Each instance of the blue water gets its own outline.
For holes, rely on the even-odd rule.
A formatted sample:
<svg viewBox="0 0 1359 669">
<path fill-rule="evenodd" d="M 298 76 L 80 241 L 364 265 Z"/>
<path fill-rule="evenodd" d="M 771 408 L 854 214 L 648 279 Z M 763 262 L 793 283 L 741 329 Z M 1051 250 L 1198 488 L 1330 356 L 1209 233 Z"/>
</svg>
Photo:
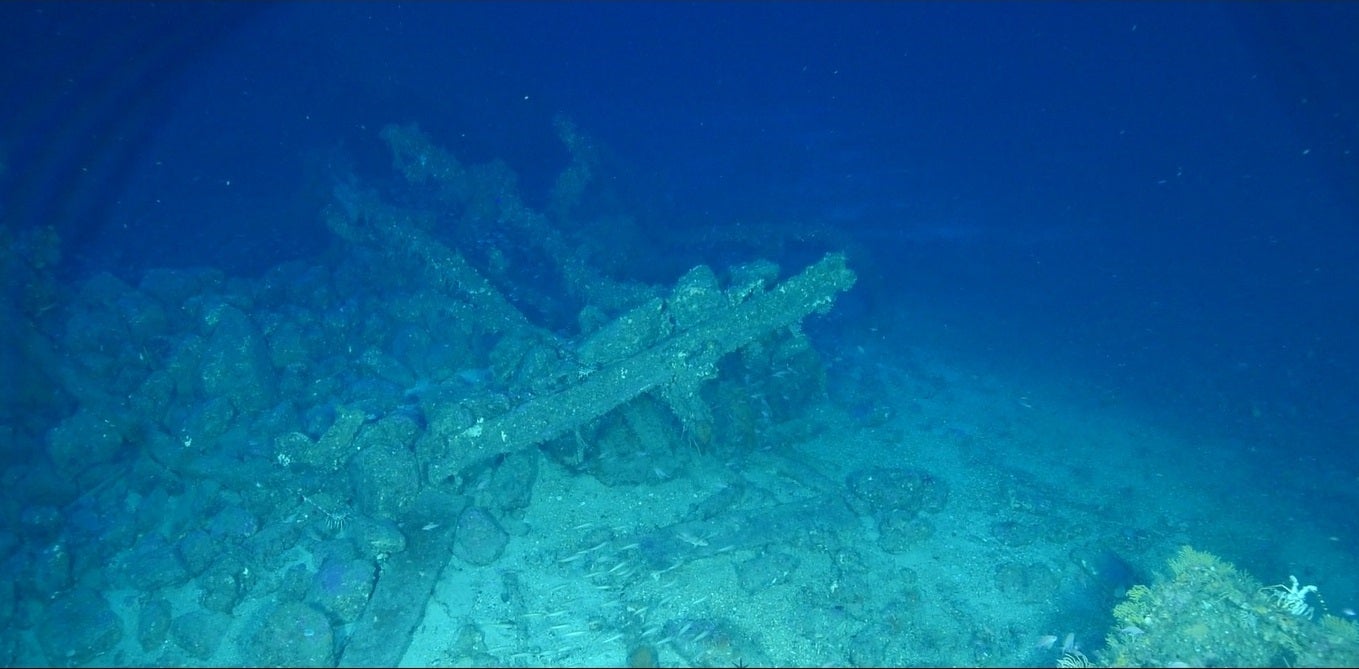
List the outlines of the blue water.
<svg viewBox="0 0 1359 669">
<path fill-rule="evenodd" d="M 589 299 L 570 292 L 545 255 L 502 221 L 466 221 L 429 186 L 405 182 L 380 134 L 388 124 L 412 124 L 467 166 L 499 162 L 514 173 L 514 191 L 606 277 L 667 288 L 691 267 L 772 259 L 787 277 L 830 252 L 845 252 L 858 283 L 805 328 L 829 370 L 830 398 L 860 421 L 899 399 L 887 386 L 855 385 L 923 350 L 1003 379 L 1027 407 L 1025 388 L 1056 388 L 1201 444 L 1203 460 L 1248 477 L 1279 469 L 1297 473 L 1272 494 L 1337 554 L 1309 566 L 1285 549 L 1228 554 L 1229 541 L 1206 547 L 1250 568 L 1354 572 L 1359 461 L 1359 5 L 1346 3 L 5 3 L 0 9 L 0 235 L 4 242 L 3 474 L 8 482 L 0 550 L 17 583 L 0 601 L 8 663 L 60 662 L 42 642 L 45 603 L 81 587 L 124 593 L 97 565 L 144 549 L 147 533 L 175 543 L 225 505 L 248 514 L 246 535 L 311 509 L 290 493 L 324 488 L 339 501 L 354 491 L 320 473 L 268 479 L 293 501 L 274 518 L 224 475 L 195 503 L 185 491 L 222 462 L 272 461 L 281 434 L 322 438 L 342 406 L 410 418 L 419 435 L 434 428 L 427 404 L 492 393 L 503 410 L 545 391 L 526 379 L 494 374 L 496 333 L 472 324 L 442 349 L 435 343 L 458 319 L 400 320 L 376 307 L 422 280 L 418 266 L 371 282 L 346 269 L 372 262 L 328 229 L 322 211 L 363 188 L 395 206 L 430 209 L 432 234 L 485 273 L 506 262 L 497 285 L 536 327 L 567 343 L 583 336 L 577 314 Z M 197 355 L 211 349 L 217 302 L 235 307 L 268 344 L 240 383 L 204 387 Z M 554 209 L 553 184 L 572 158 L 553 128 L 567 118 L 589 142 L 593 170 L 580 203 L 566 215 Z M 80 411 L 119 417 L 121 438 L 92 447 L 94 466 L 52 444 L 88 426 Z M 112 650 L 93 640 L 80 662 L 222 661 L 207 651 Z M 213 434 L 223 452 L 168 460 L 152 435 L 178 442 L 194 429 Z M 159 499 L 185 517 L 168 525 L 117 517 Z M 152 408 L 130 400 L 160 370 L 177 385 Z M 660 463 L 610 480 L 652 485 L 678 475 Z M 254 657 L 254 661 L 337 661 L 347 638 L 337 623 L 333 654 Z M 353 361 L 368 347 L 401 362 L 400 374 Z M 1332 586 L 1333 614 L 1359 599 L 1352 577 Z M 290 323 L 305 331 L 291 359 L 274 337 Z M 203 578 L 191 568 L 146 592 Z M 235 409 L 214 419 L 214 387 Z M 51 567 L 53 545 L 70 552 L 71 565 Z M 1147 549 L 1148 572 L 1174 545 Z M 847 662 L 853 657 L 833 654 L 781 660 Z M 126 640 L 136 637 L 136 615 L 123 612 Z M 1023 654 L 986 656 L 1005 663 L 1038 661 Z M 940 663 L 988 663 L 940 652 Z M 242 601 L 275 596 L 243 585 Z M 962 372 L 949 392 L 973 393 Z"/>
</svg>

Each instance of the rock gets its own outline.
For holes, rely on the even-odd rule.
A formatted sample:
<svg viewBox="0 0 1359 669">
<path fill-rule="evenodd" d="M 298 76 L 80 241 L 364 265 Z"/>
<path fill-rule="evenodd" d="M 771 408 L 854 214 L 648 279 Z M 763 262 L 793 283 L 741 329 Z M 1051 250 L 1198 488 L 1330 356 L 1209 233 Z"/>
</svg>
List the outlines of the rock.
<svg viewBox="0 0 1359 669">
<path fill-rule="evenodd" d="M 238 411 L 246 412 L 265 409 L 274 403 L 276 383 L 266 344 L 258 329 L 245 313 L 233 306 L 218 303 L 205 311 L 204 320 L 212 329 L 202 360 L 201 373 L 202 388 L 207 398 L 220 397 L 229 399 Z"/>
<path fill-rule="evenodd" d="M 193 530 L 180 539 L 176 544 L 176 549 L 191 576 L 196 576 L 204 571 L 222 551 L 223 547 L 218 545 L 217 541 L 202 530 Z"/>
<path fill-rule="evenodd" d="M 152 269 L 147 271 L 138 285 L 140 291 L 157 300 L 166 308 L 175 309 L 179 308 L 191 297 L 217 287 L 224 281 L 224 275 L 220 270 L 205 268 L 186 268 L 184 269 Z"/>
<path fill-rule="evenodd" d="M 230 398 L 223 396 L 211 396 L 189 408 L 179 429 L 182 436 L 179 444 L 188 452 L 202 454 L 208 453 L 214 444 L 232 429 L 237 419 L 238 411 Z M 189 437 L 191 441 L 185 442 L 183 437 Z M 197 445 L 187 445 L 195 441 Z"/>
<path fill-rule="evenodd" d="M 360 451 L 350 459 L 348 466 L 349 476 L 355 491 L 355 499 L 360 510 L 366 514 L 380 518 L 396 518 L 408 507 L 420 489 L 420 469 L 414 453 L 407 444 L 414 441 L 414 423 L 404 416 L 387 417 L 377 424 L 366 428 L 355 441 Z"/>
<path fill-rule="evenodd" d="M 50 541 L 55 539 L 62 528 L 65 519 L 61 511 L 52 506 L 39 504 L 24 507 L 19 520 L 19 526 L 29 540 L 44 541 Z"/>
<path fill-rule="evenodd" d="M 291 458 L 293 462 L 319 468 L 326 471 L 338 471 L 356 451 L 353 446 L 356 436 L 366 420 L 366 412 L 354 406 L 344 406 L 335 408 L 333 420 L 319 439 L 313 442 L 309 439 L 302 441 L 295 438 L 286 445 L 287 450 L 279 450 Z"/>
<path fill-rule="evenodd" d="M 79 587 L 60 596 L 49 605 L 38 626 L 36 634 L 38 642 L 50 663 L 54 665 L 69 666 L 90 664 L 115 647 L 123 638 L 123 623 L 101 594 L 89 588 Z"/>
<path fill-rule="evenodd" d="M 232 623 L 232 617 L 225 613 L 200 609 L 182 615 L 174 619 L 170 631 L 171 636 L 177 645 L 191 656 L 199 660 L 207 660 L 216 652 Z"/>
<path fill-rule="evenodd" d="M 489 481 L 485 488 L 476 493 L 477 504 L 503 512 L 519 511 L 527 507 L 531 501 L 532 488 L 537 476 L 539 453 L 538 449 L 527 449 L 507 454 L 490 475 Z"/>
<path fill-rule="evenodd" d="M 254 580 L 246 562 L 235 552 L 227 552 L 222 555 L 198 577 L 197 584 L 201 591 L 199 603 L 206 610 L 223 613 L 231 613 L 247 594 L 248 587 Z"/>
<path fill-rule="evenodd" d="M 62 543 L 53 543 L 33 553 L 30 572 L 27 578 L 27 586 L 33 594 L 42 599 L 46 600 L 67 589 L 72 583 L 72 559 L 70 553 Z"/>
<path fill-rule="evenodd" d="M 376 519 L 360 516 L 353 521 L 350 527 L 350 537 L 358 554 L 368 559 L 377 560 L 405 551 L 407 545 L 406 537 L 392 521 L 384 519 Z"/>
<path fill-rule="evenodd" d="M 376 569 L 373 563 L 359 559 L 352 560 L 326 559 L 314 576 L 306 599 L 344 624 L 355 622 L 365 608 L 376 580 Z"/>
<path fill-rule="evenodd" d="M 485 509 L 478 507 L 468 507 L 459 517 L 454 540 L 454 555 L 474 565 L 483 566 L 491 564 L 501 556 L 508 542 L 508 535 Z"/>
<path fill-rule="evenodd" d="M 189 579 L 189 574 L 175 549 L 159 533 L 146 534 L 134 547 L 115 555 L 109 570 L 110 582 L 117 587 L 132 587 L 146 591 L 182 584 Z"/>
<path fill-rule="evenodd" d="M 254 535 L 260 529 L 256 517 L 248 511 L 238 506 L 230 505 L 218 512 L 208 523 L 206 528 L 208 532 L 217 537 L 222 537 L 234 543 L 238 543 Z"/>
<path fill-rule="evenodd" d="M 878 524 L 878 544 L 885 551 L 892 554 L 903 554 L 918 546 L 934 534 L 936 528 L 930 521 L 913 513 L 901 511 L 893 511 L 883 514 Z"/>
<path fill-rule="evenodd" d="M 289 522 L 276 522 L 265 526 L 245 542 L 245 546 L 253 562 L 265 570 L 276 570 L 288 563 L 288 551 L 298 543 L 301 532 L 298 524 Z"/>
<path fill-rule="evenodd" d="M 73 477 L 93 465 L 106 463 L 112 460 L 122 448 L 124 443 L 121 422 L 88 407 L 81 407 L 72 415 L 50 430 L 47 435 L 47 452 L 55 467 L 66 476 Z"/>
<path fill-rule="evenodd" d="M 298 563 L 288 568 L 282 575 L 275 597 L 279 600 L 287 600 L 300 601 L 304 600 L 310 587 L 312 577 L 306 565 Z"/>
<path fill-rule="evenodd" d="M 138 621 L 138 640 L 143 651 L 150 653 L 163 646 L 167 640 L 171 623 L 172 609 L 168 600 L 159 597 L 147 601 L 142 604 Z"/>
<path fill-rule="evenodd" d="M 279 604 L 265 614 L 256 633 L 243 641 L 242 659 L 245 663 L 267 666 L 332 666 L 335 662 L 335 654 L 333 632 L 324 613 L 304 603 L 288 601 Z"/>
<path fill-rule="evenodd" d="M 902 468 L 870 468 L 853 472 L 847 479 L 847 486 L 851 494 L 847 496 L 847 501 L 857 513 L 881 519 L 887 512 L 899 512 L 913 515 L 919 513 L 932 513 L 941 510 L 947 502 L 948 490 L 944 482 L 922 470 Z"/>
</svg>

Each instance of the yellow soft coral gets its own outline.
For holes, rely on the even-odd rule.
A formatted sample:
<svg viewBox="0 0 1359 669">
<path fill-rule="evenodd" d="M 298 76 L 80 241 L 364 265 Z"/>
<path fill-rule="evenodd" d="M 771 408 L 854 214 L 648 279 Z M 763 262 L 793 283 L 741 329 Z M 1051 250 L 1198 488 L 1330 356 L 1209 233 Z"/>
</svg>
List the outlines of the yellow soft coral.
<svg viewBox="0 0 1359 669">
<path fill-rule="evenodd" d="M 1161 666 L 1168 664 L 1251 666 L 1298 665 L 1359 666 L 1359 626 L 1327 615 L 1319 622 L 1295 613 L 1300 605 L 1279 607 L 1280 592 L 1295 593 L 1305 606 L 1305 595 L 1316 590 L 1299 586 L 1264 589 L 1249 574 L 1210 553 L 1184 546 L 1167 563 L 1170 575 L 1150 585 L 1135 585 L 1112 611 L 1117 624 L 1106 637 L 1107 646 L 1097 657 L 1101 662 L 1115 666 Z"/>
</svg>

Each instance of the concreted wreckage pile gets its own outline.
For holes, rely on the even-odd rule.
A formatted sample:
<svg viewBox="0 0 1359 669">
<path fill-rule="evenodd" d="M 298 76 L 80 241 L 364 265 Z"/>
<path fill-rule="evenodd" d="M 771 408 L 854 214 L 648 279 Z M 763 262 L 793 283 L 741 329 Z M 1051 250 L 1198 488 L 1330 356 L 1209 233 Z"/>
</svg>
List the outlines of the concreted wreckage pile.
<svg viewBox="0 0 1359 669">
<path fill-rule="evenodd" d="M 566 465 L 613 485 L 653 482 L 675 476 L 703 454 L 729 455 L 758 445 L 763 429 L 791 419 L 824 394 L 824 366 L 799 326 L 808 315 L 829 311 L 837 295 L 853 286 L 856 277 L 840 254 L 831 253 L 788 277 L 773 262 L 758 259 L 719 271 L 698 264 L 666 288 L 613 279 L 590 262 L 601 253 L 592 241 L 627 221 L 573 222 L 572 214 L 596 166 L 589 143 L 568 123 L 559 121 L 556 129 L 572 154 L 572 163 L 557 180 L 547 214 L 533 210 L 519 195 L 513 174 L 500 164 L 467 166 L 412 126 L 389 126 L 382 132 L 415 203 L 398 205 L 351 180 L 336 189 L 335 201 L 323 212 L 328 226 L 364 262 L 366 271 L 426 296 L 417 303 L 465 329 L 461 341 L 492 340 L 485 352 L 485 378 L 471 392 L 419 394 L 417 398 L 425 424 L 412 449 L 426 489 L 480 490 L 462 513 L 452 551 L 476 542 L 470 537 L 481 524 L 465 522 L 469 514 L 485 510 L 491 519 L 516 510 L 506 498 L 526 499 L 537 467 L 521 454 L 535 447 Z M 409 632 L 423 609 L 406 605 L 398 616 L 380 602 L 432 591 L 434 570 L 414 559 L 400 574 L 390 564 L 371 601 L 390 613 L 356 629 L 342 662 L 395 662 L 390 639 Z M 574 332 L 564 335 L 544 322 L 565 303 L 576 312 Z M 420 378 L 445 379 L 466 364 L 414 371 Z M 798 529 L 790 526 L 749 535 L 769 542 Z M 420 539 L 427 544 L 439 543 L 437 529 Z M 839 499 L 833 485 L 818 491 Z M 476 359 L 475 346 L 466 346 L 467 359 Z"/>
<path fill-rule="evenodd" d="M 391 126 L 382 132 L 394 152 L 398 170 L 412 183 L 425 186 L 442 213 L 387 205 L 373 192 L 348 187 L 325 212 L 328 225 L 341 238 L 368 251 L 392 273 L 413 274 L 448 299 L 437 306 L 499 337 L 491 354 L 493 376 L 499 383 L 490 392 L 424 408 L 430 416 L 416 452 L 430 483 L 438 483 L 461 474 L 470 465 L 580 432 L 598 421 L 628 421 L 620 408 L 644 395 L 668 407 L 681 434 L 701 447 L 714 439 L 714 412 L 699 390 L 703 382 L 718 377 L 719 362 L 730 353 L 750 349 L 745 357 L 795 371 L 809 362 L 809 345 L 798 326 L 808 314 L 829 311 L 837 294 L 850 288 L 856 279 L 840 254 L 831 254 L 783 280 L 775 263 L 758 260 L 728 269 L 725 288 L 712 268 L 696 265 L 667 290 L 610 280 L 588 266 L 583 249 L 572 248 L 546 216 L 528 208 L 514 191 L 512 179 L 501 169 L 468 167 L 434 145 L 416 128 Z M 516 285 L 514 277 L 475 265 L 429 230 L 437 221 L 451 216 L 466 227 L 491 225 L 513 233 L 507 238 L 520 245 L 537 245 L 527 252 L 557 276 L 562 299 L 580 299 L 579 336 L 569 341 L 536 324 L 502 290 Z M 562 130 L 569 146 L 578 141 L 574 130 Z M 802 369 L 816 381 L 818 369 Z M 577 464 L 590 453 L 578 453 Z"/>
<path fill-rule="evenodd" d="M 760 258 L 728 268 L 674 266 L 669 286 L 626 279 L 663 256 L 641 249 L 636 224 L 599 194 L 600 151 L 570 123 L 555 123 L 570 160 L 539 208 L 525 203 L 515 173 L 499 161 L 467 165 L 412 126 L 390 126 L 380 133 L 394 157 L 395 177 L 338 177 L 321 213 L 336 242 L 323 256 L 278 265 L 258 278 L 230 277 L 213 268 L 152 269 L 135 285 L 102 273 L 65 292 L 55 275 L 60 245 L 54 229 L 19 236 L 0 255 L 24 290 L 10 321 L 33 368 L 15 398 L 7 435 L 39 456 L 14 464 L 6 474 L 14 489 L 7 512 L 23 529 L 6 547 L 15 574 L 0 653 L 13 664 L 88 663 L 319 665 L 396 665 L 419 633 L 440 634 L 430 616 L 440 584 L 469 573 L 529 573 L 534 566 L 506 555 L 512 536 L 566 542 L 550 521 L 530 530 L 524 521 L 546 456 L 576 482 L 592 477 L 611 491 L 691 477 L 816 430 L 812 408 L 826 396 L 825 366 L 799 325 L 811 314 L 827 311 L 856 278 L 841 255 L 830 254 L 791 274 Z M 604 566 L 612 605 L 636 594 L 643 572 L 727 554 L 697 549 L 691 533 L 758 546 L 802 531 L 805 514 L 838 528 L 854 526 L 839 486 L 789 462 L 786 469 L 808 494 L 761 508 L 733 508 L 747 487 L 737 473 L 689 518 L 641 516 L 614 537 L 589 537 L 592 546 L 636 544 L 638 567 Z M 545 630 L 514 628 L 524 638 L 504 653 L 458 656 L 468 663 L 567 661 L 565 657 L 527 654 Z M 505 606 L 522 609 L 542 582 L 516 584 L 501 579 Z M 596 631 L 602 640 L 632 624 L 619 617 Z M 470 606 L 466 588 L 449 597 Z M 589 571 L 574 583 L 591 589 Z"/>
</svg>

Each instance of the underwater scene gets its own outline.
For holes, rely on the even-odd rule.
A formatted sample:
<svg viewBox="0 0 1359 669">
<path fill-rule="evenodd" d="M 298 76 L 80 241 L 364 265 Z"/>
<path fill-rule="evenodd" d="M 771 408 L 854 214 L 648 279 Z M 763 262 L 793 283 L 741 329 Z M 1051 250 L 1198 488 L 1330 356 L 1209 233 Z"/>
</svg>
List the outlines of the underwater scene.
<svg viewBox="0 0 1359 669">
<path fill-rule="evenodd" d="M 529 3 L 0 3 L 0 478 L 0 664 L 19 666 L 443 666 L 750 667 L 773 666 L 1359 666 L 1359 28 L 1359 3 Z"/>
</svg>

